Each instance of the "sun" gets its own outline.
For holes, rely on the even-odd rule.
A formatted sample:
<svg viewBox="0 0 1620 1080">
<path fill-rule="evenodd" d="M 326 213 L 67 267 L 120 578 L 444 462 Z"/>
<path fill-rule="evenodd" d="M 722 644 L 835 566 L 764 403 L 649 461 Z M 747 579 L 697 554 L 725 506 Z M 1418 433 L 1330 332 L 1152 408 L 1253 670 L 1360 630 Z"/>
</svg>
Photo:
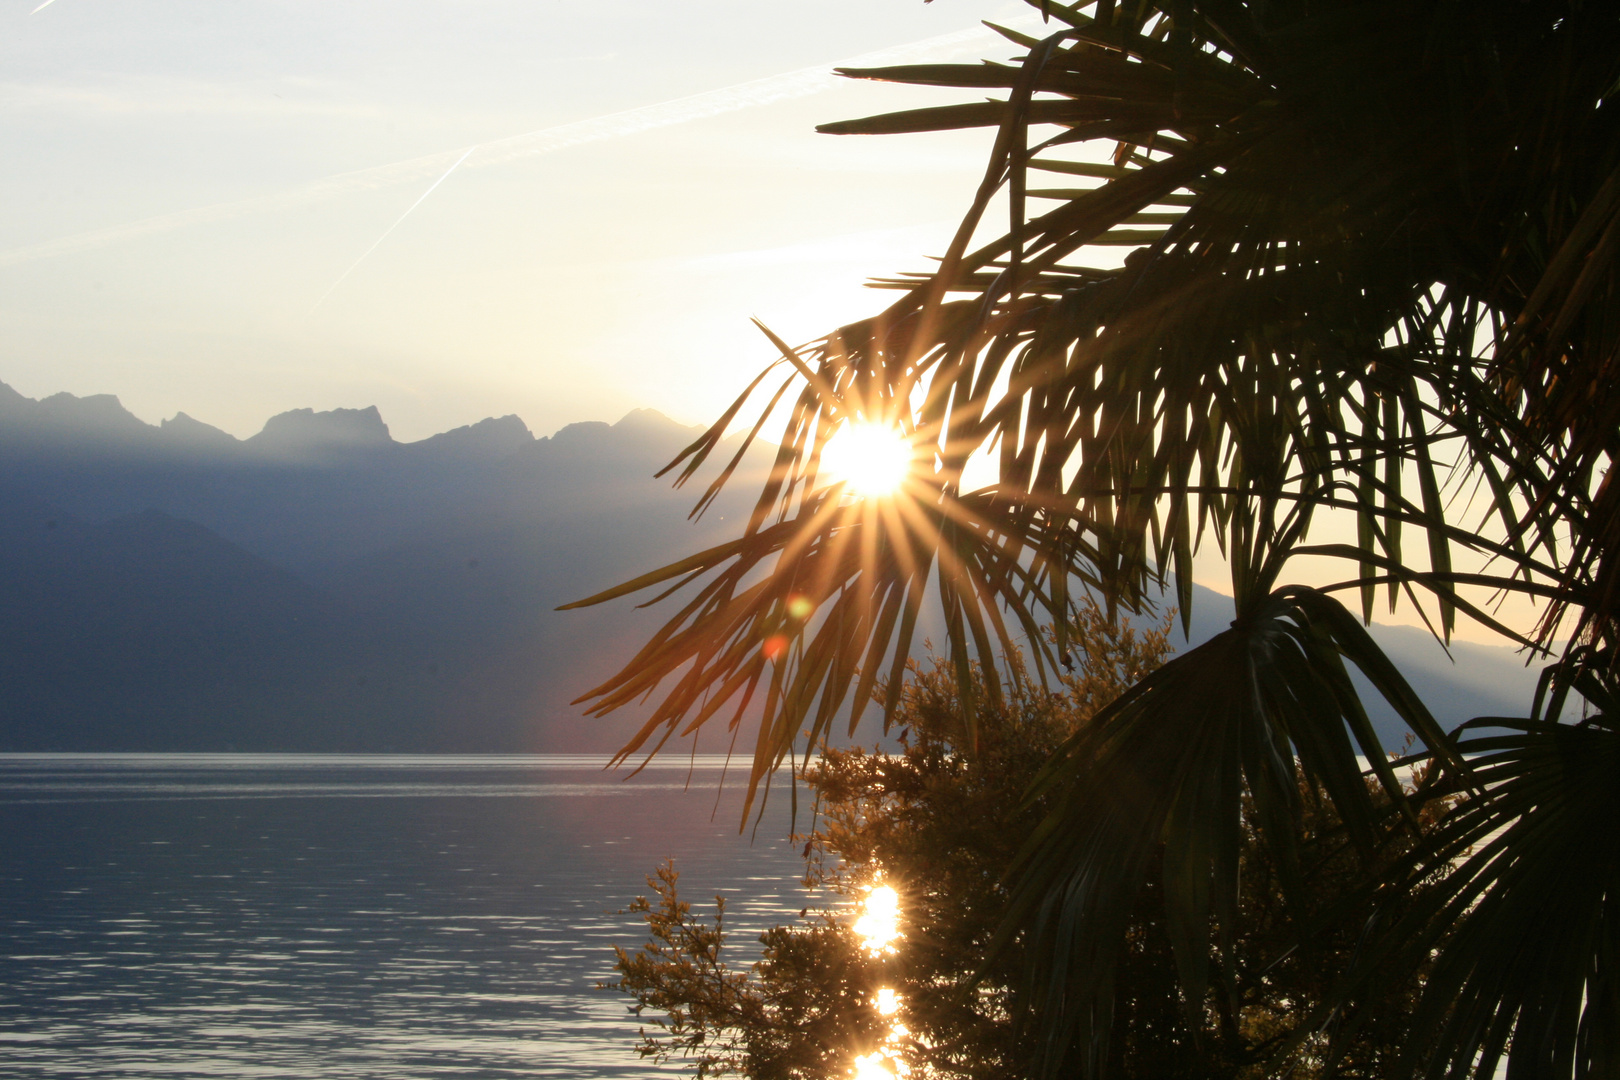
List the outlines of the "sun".
<svg viewBox="0 0 1620 1080">
<path fill-rule="evenodd" d="M 901 484 L 911 470 L 914 454 L 912 444 L 900 430 L 877 423 L 858 422 L 847 424 L 836 431 L 822 450 L 821 468 L 833 483 L 845 483 L 851 491 L 867 498 L 892 494 Z"/>
</svg>

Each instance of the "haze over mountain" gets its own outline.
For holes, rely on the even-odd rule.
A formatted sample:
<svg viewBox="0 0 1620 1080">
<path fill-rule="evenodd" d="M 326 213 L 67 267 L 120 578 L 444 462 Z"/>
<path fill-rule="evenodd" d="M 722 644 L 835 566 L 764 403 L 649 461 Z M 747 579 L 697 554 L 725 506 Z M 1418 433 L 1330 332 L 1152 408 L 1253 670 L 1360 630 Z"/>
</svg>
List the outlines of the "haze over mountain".
<svg viewBox="0 0 1620 1080">
<path fill-rule="evenodd" d="M 626 659 L 657 617 L 625 606 L 563 614 L 552 609 L 715 539 L 743 489 L 691 526 L 685 516 L 695 495 L 651 476 L 697 433 L 651 411 L 632 412 L 616 424 L 582 423 L 537 440 L 517 417 L 490 419 L 412 444 L 396 443 L 376 409 L 290 412 L 272 418 L 260 434 L 242 441 L 181 414 L 159 426 L 145 425 L 108 396 L 28 399 L 0 386 L 0 747 L 10 749 L 598 750 L 617 746 L 630 721 L 585 721 L 566 703 Z"/>
<path fill-rule="evenodd" d="M 245 441 L 182 414 L 154 427 L 129 414 L 113 396 L 26 398 L 0 383 L 0 750 L 606 751 L 617 748 L 635 719 L 585 720 L 567 702 L 617 668 L 668 611 L 638 611 L 626 603 L 566 614 L 552 609 L 723 538 L 756 492 L 763 450 L 700 523 L 686 521 L 695 491 L 676 491 L 651 475 L 698 433 L 651 411 L 633 412 L 615 424 L 581 423 L 537 439 L 517 416 L 492 418 L 414 443 L 396 443 L 376 408 L 283 412 Z M 1455 664 L 1419 629 L 1374 627 L 1442 721 L 1525 711 L 1533 676 L 1509 649 L 1454 645 Z M 1204 640 L 1230 620 L 1230 599 L 1199 588 L 1192 639 Z M 1373 710 L 1394 746 L 1403 735 L 1391 716 Z"/>
</svg>

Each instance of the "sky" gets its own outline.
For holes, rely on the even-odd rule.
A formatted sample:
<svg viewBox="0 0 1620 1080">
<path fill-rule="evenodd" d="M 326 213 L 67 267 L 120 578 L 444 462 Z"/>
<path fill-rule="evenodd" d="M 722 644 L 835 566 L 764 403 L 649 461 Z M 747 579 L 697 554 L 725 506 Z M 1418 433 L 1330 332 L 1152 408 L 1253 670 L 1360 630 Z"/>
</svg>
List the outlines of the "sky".
<svg viewBox="0 0 1620 1080">
<path fill-rule="evenodd" d="M 881 308 L 891 297 L 863 286 L 870 277 L 925 268 L 946 246 L 979 181 L 993 135 L 989 130 L 880 137 L 816 135 L 816 123 L 961 100 L 954 91 L 837 79 L 834 65 L 1014 57 L 1020 50 L 982 26 L 983 18 L 1033 31 L 1040 23 L 1020 0 L 817 0 L 813 3 L 503 0 L 0 0 L 0 144 L 11 167 L 0 174 L 0 379 L 26 395 L 111 393 L 148 423 L 184 413 L 245 438 L 282 410 L 378 407 L 397 439 L 411 441 L 488 417 L 517 413 L 537 435 L 650 406 L 687 425 L 709 423 L 775 354 L 750 317 L 798 344 Z M 1199 554 L 1197 580 L 1229 591 L 1221 553 L 1211 543 Z"/>
<path fill-rule="evenodd" d="M 1017 50 L 979 25 L 984 18 L 1031 23 L 1030 8 L 1013 0 L 883 0 L 615 2 L 363 0 L 0 0 L 0 143 L 11 166 L 0 178 L 0 379 L 27 395 L 112 393 L 149 423 L 183 412 L 243 437 L 284 409 L 378 406 L 398 439 L 417 439 L 492 415 L 519 414 L 537 434 L 650 406 L 688 424 L 710 421 L 773 353 L 748 320 L 756 315 L 792 342 L 807 341 L 886 302 L 862 283 L 871 276 L 927 267 L 972 197 L 992 135 L 984 131 L 889 137 L 817 136 L 815 123 L 954 100 L 950 92 L 835 79 L 835 63 L 1012 56 Z"/>
</svg>

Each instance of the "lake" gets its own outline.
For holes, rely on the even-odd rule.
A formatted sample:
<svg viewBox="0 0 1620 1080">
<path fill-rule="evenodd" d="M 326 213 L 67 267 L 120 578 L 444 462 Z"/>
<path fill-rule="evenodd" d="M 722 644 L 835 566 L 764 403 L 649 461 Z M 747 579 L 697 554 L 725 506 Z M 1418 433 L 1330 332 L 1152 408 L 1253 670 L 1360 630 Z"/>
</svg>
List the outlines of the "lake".
<svg viewBox="0 0 1620 1080">
<path fill-rule="evenodd" d="M 0 1053 L 6 1077 L 148 1077 L 457 1078 L 669 1076 L 679 1070 L 639 1061 L 632 1051 L 637 1027 L 623 996 L 595 987 L 611 974 L 612 945 L 635 946 L 645 938 L 639 918 L 620 914 L 662 858 L 675 857 L 684 897 L 707 914 L 714 894 L 726 894 L 734 962 L 751 960 L 758 930 L 796 914 L 809 895 L 797 884 L 804 867 L 787 838 L 788 798 L 779 791 L 753 840 L 737 834 L 742 773 L 734 767 L 721 797 L 719 759 L 671 759 L 627 780 L 603 771 L 600 757 L 453 757 L 314 755 L 0 754 Z"/>
</svg>

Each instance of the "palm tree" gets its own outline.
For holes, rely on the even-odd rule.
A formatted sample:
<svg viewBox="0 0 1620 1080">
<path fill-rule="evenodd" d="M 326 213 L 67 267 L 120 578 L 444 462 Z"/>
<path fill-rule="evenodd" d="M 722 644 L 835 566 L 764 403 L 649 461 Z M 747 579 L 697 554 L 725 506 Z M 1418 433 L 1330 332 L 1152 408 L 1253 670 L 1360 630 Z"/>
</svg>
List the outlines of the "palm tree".
<svg viewBox="0 0 1620 1080">
<path fill-rule="evenodd" d="M 781 356 L 671 468 L 685 482 L 759 393 L 766 398 L 743 449 L 780 405 L 788 416 L 773 470 L 741 536 L 584 602 L 661 586 L 690 599 L 621 672 L 587 696 L 599 713 L 651 694 L 654 710 L 626 756 L 725 715 L 733 730 L 757 722 L 751 787 L 885 687 L 892 712 L 926 594 L 936 597 L 972 732 L 974 665 L 997 700 L 996 654 L 1024 646 L 1039 679 L 1067 661 L 1066 618 L 1078 588 L 1133 610 L 1171 582 L 1187 615 L 1195 550 L 1213 541 L 1229 565 L 1237 616 L 1231 628 L 1139 683 L 1055 756 L 1038 782 L 1057 807 L 1024 853 L 1014 895 L 1044 1021 L 1037 1067 L 1096 1075 L 1106 1059 L 1115 965 L 1129 909 L 1150 870 L 1161 882 L 1185 1002 L 1220 993 L 1238 891 L 1237 848 L 1246 797 L 1287 874 L 1304 880 L 1292 840 L 1302 787 L 1332 801 L 1353 843 L 1370 852 L 1388 831 L 1361 779 L 1360 751 L 1412 828 L 1416 820 L 1347 674 L 1354 666 L 1412 727 L 1455 809 L 1379 889 L 1401 891 L 1445 860 L 1463 865 L 1421 904 L 1374 925 L 1331 1010 L 1302 1020 L 1301 1032 L 1354 1024 L 1357 988 L 1437 950 L 1411 1066 L 1429 1076 L 1491 1075 L 1505 1055 L 1510 1076 L 1620 1076 L 1620 487 L 1607 483 L 1620 441 L 1620 119 L 1620 7 L 1583 0 L 1171 0 L 1077 5 L 1029 0 L 1049 21 L 1041 39 L 1001 30 L 1021 53 L 1014 61 L 845 71 L 851 77 L 989 91 L 990 99 L 827 125 L 829 133 L 884 133 L 984 126 L 996 131 L 985 179 L 937 270 L 881 283 L 901 293 L 885 311 L 798 350 L 772 336 Z M 1361 628 L 1380 595 L 1412 604 L 1442 638 L 1468 618 L 1552 659 L 1526 717 L 1447 735 Z M 821 474 L 821 452 L 838 429 L 867 422 L 903 432 L 914 466 L 893 495 L 861 497 Z M 1535 626 L 1507 626 L 1492 604 L 1508 596 L 1539 604 Z M 985 242 L 991 210 L 1008 213 L 1007 231 Z M 699 502 L 699 512 L 733 473 L 741 449 Z M 989 460 L 993 481 L 972 484 L 974 457 Z M 1300 585 L 1302 563 L 1336 572 Z M 1584 718 L 1558 722 L 1571 699 Z"/>
</svg>

